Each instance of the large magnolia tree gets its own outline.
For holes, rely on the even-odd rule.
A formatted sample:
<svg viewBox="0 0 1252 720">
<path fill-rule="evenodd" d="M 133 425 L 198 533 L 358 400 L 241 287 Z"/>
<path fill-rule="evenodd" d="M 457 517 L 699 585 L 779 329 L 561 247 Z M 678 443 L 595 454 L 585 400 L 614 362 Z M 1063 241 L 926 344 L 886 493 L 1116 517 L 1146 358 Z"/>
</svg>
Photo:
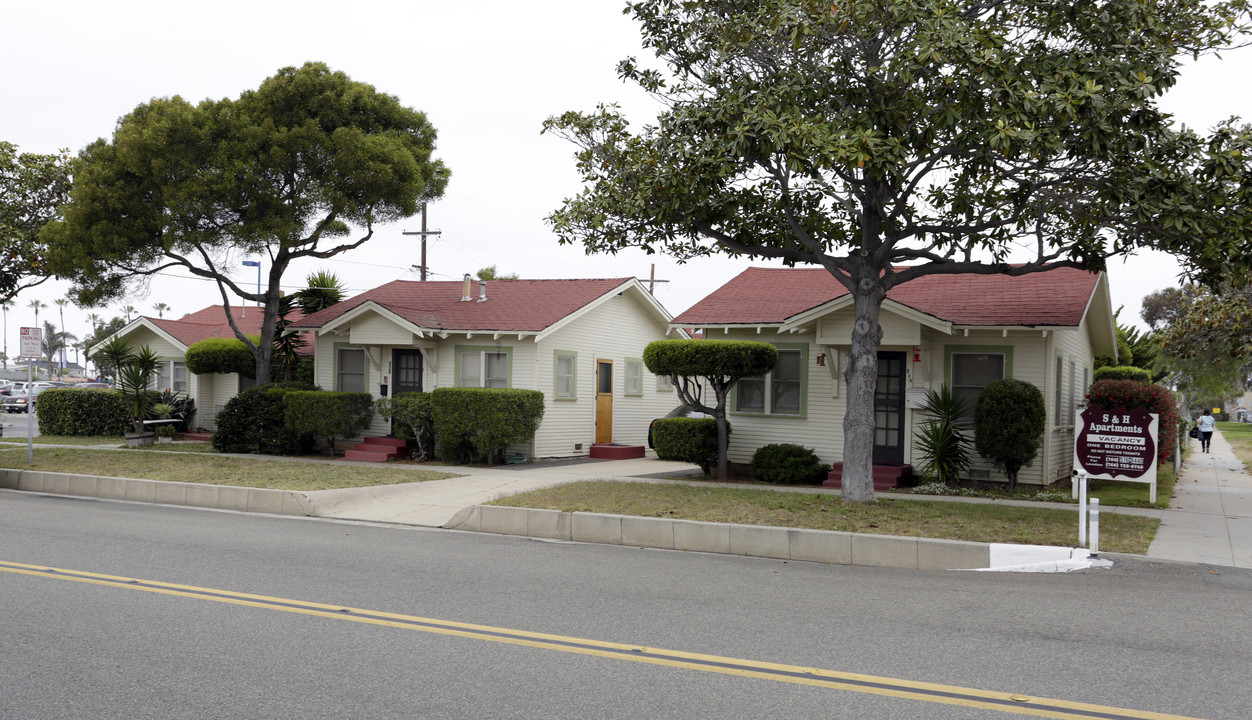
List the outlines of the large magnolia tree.
<svg viewBox="0 0 1252 720">
<path fill-rule="evenodd" d="M 22 290 L 39 284 L 48 279 L 47 247 L 38 239 L 44 225 L 56 218 L 58 208 L 65 200 L 71 184 L 70 165 L 67 154 L 19 153 L 15 145 L 0 140 L 0 301 L 7 302 Z"/>
<path fill-rule="evenodd" d="M 247 337 L 228 314 L 235 335 L 253 352 L 258 382 L 268 381 L 283 275 L 298 258 L 328 258 L 361 246 L 372 237 L 375 225 L 414 215 L 422 203 L 442 195 L 449 173 L 433 156 L 437 132 L 422 113 L 402 105 L 399 100 L 317 62 L 283 69 L 237 99 L 206 100 L 194 106 L 178 96 L 145 102 L 119 121 L 111 141 L 100 139 L 82 151 L 75 164 L 75 184 L 62 221 L 49 224 L 41 237 L 50 247 L 50 265 L 58 276 L 70 279 L 80 304 L 98 304 L 122 296 L 131 284 L 175 267 L 216 282 L 225 305 L 234 298 L 263 304 L 264 319 L 259 340 Z M 268 277 L 258 292 L 240 262 L 260 255 Z"/>
<path fill-rule="evenodd" d="M 1207 137 L 1175 128 L 1156 101 L 1178 79 L 1178 55 L 1202 54 L 1242 42 L 1249 18 L 1247 0 L 1083 3 L 1018 0 L 967 3 L 960 0 L 643 0 L 626 8 L 641 24 L 644 42 L 665 65 L 660 71 L 628 59 L 619 66 L 620 75 L 660 97 L 662 110 L 656 122 L 635 131 L 613 106 L 551 117 L 544 128 L 574 142 L 585 189 L 549 217 L 563 243 L 583 243 L 588 252 L 615 252 L 630 245 L 687 259 L 720 254 L 821 265 L 851 291 L 856 317 L 844 374 L 848 392 L 844 425 L 844 500 L 872 500 L 873 402 L 882 301 L 891 287 L 937 272 L 1023 275 L 1064 266 L 1103 270 L 1106 257 L 1142 246 L 1191 253 L 1196 274 L 1206 280 L 1220 274 L 1227 259 L 1252 257 L 1247 130 L 1227 122 Z M 1027 262 L 1009 265 L 1009 255 L 1029 251 Z"/>
</svg>

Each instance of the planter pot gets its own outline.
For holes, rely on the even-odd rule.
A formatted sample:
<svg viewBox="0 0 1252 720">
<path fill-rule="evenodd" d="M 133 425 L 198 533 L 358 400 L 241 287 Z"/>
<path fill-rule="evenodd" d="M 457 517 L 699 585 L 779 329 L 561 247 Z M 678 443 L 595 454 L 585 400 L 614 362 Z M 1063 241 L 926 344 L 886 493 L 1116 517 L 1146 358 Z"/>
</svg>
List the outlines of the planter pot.
<svg viewBox="0 0 1252 720">
<path fill-rule="evenodd" d="M 171 444 L 173 440 L 173 436 L 161 436 L 157 438 L 157 442 L 164 444 Z"/>
<path fill-rule="evenodd" d="M 127 447 L 143 447 L 153 445 L 155 436 L 153 433 L 133 433 L 125 435 L 125 439 Z"/>
</svg>

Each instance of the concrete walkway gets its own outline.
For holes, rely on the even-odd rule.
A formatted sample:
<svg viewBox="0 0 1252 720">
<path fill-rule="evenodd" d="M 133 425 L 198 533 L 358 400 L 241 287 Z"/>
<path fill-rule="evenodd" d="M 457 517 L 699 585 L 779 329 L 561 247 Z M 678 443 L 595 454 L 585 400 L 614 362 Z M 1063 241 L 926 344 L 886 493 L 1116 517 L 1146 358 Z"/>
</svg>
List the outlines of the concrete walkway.
<svg viewBox="0 0 1252 720">
<path fill-rule="evenodd" d="M 1252 479 L 1220 432 L 1214 432 L 1210 453 L 1201 453 L 1199 440 L 1190 440 L 1192 450 L 1179 475 L 1169 509 L 1163 512 L 1161 525 L 1147 552 L 1147 557 L 1247 568 L 1252 568 Z"/>
</svg>

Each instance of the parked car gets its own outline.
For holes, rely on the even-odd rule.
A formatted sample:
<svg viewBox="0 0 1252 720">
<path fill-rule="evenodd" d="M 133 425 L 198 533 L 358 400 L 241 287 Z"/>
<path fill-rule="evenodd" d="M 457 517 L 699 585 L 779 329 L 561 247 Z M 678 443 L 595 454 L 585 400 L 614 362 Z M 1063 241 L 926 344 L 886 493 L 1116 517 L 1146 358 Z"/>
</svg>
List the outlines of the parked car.
<svg viewBox="0 0 1252 720">
<path fill-rule="evenodd" d="M 25 381 L 6 381 L 7 385 L 0 389 L 0 395 L 8 396 L 14 394 L 19 394 L 24 391 L 26 383 Z"/>
<path fill-rule="evenodd" d="M 647 439 L 649 448 L 654 449 L 653 434 L 653 428 L 657 419 L 667 419 L 679 417 L 702 418 L 707 418 L 712 416 L 686 405 L 680 405 L 672 410 L 663 417 L 652 420 L 649 425 Z"/>
<path fill-rule="evenodd" d="M 46 390 L 63 386 L 59 383 L 47 382 L 37 382 L 32 384 L 29 393 L 24 390 L 22 392 L 9 395 L 3 400 L 3 409 L 9 413 L 28 412 L 29 408 L 37 404 L 38 396 Z"/>
</svg>

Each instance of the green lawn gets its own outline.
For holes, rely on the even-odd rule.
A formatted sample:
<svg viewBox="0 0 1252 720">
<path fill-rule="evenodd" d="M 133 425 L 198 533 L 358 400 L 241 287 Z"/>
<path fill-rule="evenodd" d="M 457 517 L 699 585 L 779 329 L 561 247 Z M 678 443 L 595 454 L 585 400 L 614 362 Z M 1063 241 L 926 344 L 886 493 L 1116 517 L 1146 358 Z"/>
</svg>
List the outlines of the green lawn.
<svg viewBox="0 0 1252 720">
<path fill-rule="evenodd" d="M 417 469 L 410 465 L 389 465 L 367 466 L 337 463 L 293 461 L 260 456 L 243 458 L 191 452 L 171 452 L 154 449 L 110 450 L 87 450 L 75 448 L 40 446 L 35 449 L 33 466 L 27 464 L 25 447 L 9 445 L 8 450 L 0 451 L 0 467 L 95 475 L 301 491 L 397 484 L 453 477 L 458 474 Z"/>
<path fill-rule="evenodd" d="M 1235 454 L 1244 464 L 1246 473 L 1252 466 L 1252 423 L 1218 422 L 1217 427 L 1223 438 L 1230 443 Z"/>
<path fill-rule="evenodd" d="M 1069 546 L 1077 543 L 1077 510 L 985 504 L 881 498 L 868 506 L 845 504 L 835 495 L 719 487 L 603 481 L 589 481 L 562 485 L 495 500 L 494 505 L 706 521 L 989 542 Z M 1101 515 L 1101 550 L 1143 554 L 1154 536 L 1159 520 L 1108 513 Z"/>
</svg>

